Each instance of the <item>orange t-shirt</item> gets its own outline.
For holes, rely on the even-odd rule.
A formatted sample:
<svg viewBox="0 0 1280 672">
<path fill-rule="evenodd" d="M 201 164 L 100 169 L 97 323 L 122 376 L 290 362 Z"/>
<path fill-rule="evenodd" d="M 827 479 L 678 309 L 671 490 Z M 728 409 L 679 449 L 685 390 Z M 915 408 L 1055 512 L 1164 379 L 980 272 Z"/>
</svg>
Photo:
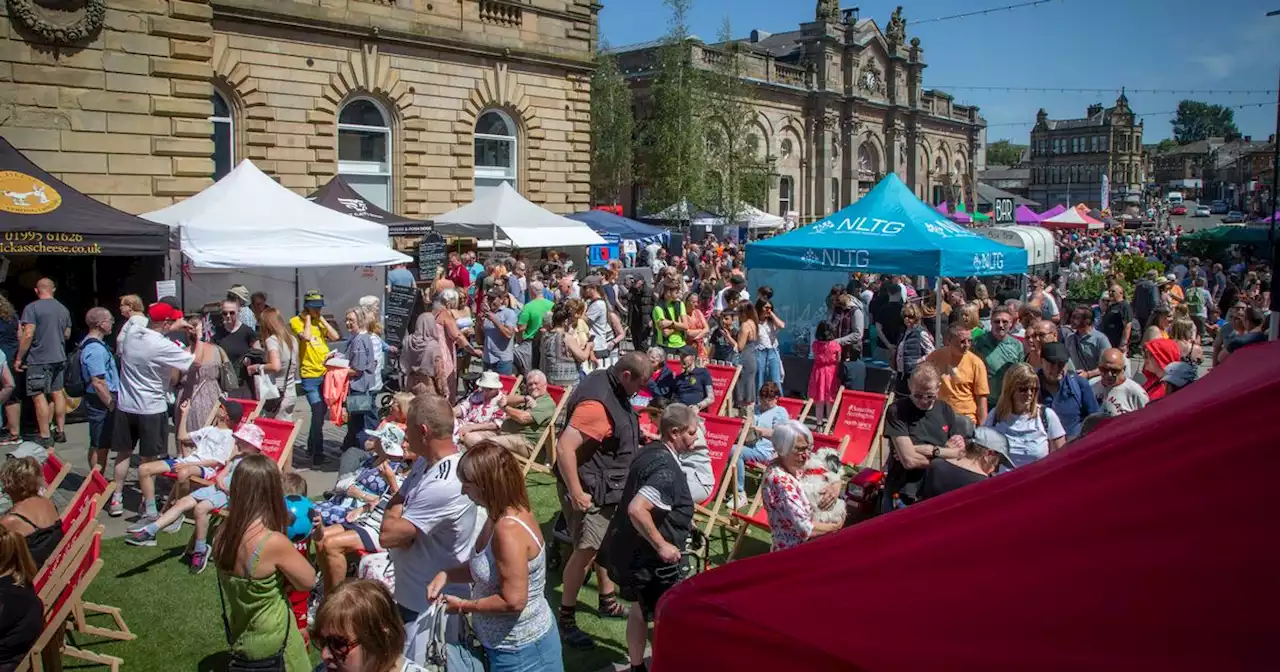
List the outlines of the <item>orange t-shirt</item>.
<svg viewBox="0 0 1280 672">
<path fill-rule="evenodd" d="M 612 435 L 612 424 L 604 406 L 601 402 L 588 400 L 578 404 L 569 420 L 569 426 L 575 429 L 585 436 L 596 441 L 602 441 Z"/>
</svg>

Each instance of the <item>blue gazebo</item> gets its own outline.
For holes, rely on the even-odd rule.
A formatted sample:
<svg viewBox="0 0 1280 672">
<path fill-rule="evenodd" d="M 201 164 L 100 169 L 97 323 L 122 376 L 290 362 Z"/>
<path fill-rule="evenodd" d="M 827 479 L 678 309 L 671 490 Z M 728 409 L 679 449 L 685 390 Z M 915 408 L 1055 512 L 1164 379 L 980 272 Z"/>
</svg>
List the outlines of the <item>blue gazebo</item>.
<svg viewBox="0 0 1280 672">
<path fill-rule="evenodd" d="M 664 244 L 670 238 L 670 232 L 660 227 L 656 227 L 600 210 L 591 210 L 584 212 L 568 215 L 568 218 L 576 220 L 585 224 L 602 236 L 612 235 L 620 239 L 628 239 L 635 240 L 639 248 L 655 241 Z"/>
</svg>

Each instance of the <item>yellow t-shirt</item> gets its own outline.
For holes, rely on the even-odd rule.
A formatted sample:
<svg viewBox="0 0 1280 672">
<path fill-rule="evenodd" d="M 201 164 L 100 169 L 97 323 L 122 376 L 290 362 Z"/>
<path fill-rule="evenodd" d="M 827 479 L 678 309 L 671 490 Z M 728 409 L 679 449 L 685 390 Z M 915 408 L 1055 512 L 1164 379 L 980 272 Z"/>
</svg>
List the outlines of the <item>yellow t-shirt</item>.
<svg viewBox="0 0 1280 672">
<path fill-rule="evenodd" d="M 291 319 L 289 324 L 292 331 L 299 338 L 300 346 L 300 367 L 299 374 L 301 378 L 322 378 L 326 372 L 325 361 L 330 349 L 324 337 L 327 332 L 327 324 L 322 317 L 312 323 L 312 336 L 310 340 L 305 340 L 301 337 L 304 327 L 304 323 L 301 317 L 296 316 Z"/>
<path fill-rule="evenodd" d="M 975 422 L 975 426 L 980 425 L 984 418 L 978 418 L 976 398 L 990 395 L 987 371 L 984 361 L 971 351 L 966 352 L 956 366 L 951 366 L 951 353 L 949 349 L 943 348 L 933 352 L 925 360 L 936 367 L 941 375 L 939 398 L 951 406 L 957 415 L 966 415 Z"/>
</svg>

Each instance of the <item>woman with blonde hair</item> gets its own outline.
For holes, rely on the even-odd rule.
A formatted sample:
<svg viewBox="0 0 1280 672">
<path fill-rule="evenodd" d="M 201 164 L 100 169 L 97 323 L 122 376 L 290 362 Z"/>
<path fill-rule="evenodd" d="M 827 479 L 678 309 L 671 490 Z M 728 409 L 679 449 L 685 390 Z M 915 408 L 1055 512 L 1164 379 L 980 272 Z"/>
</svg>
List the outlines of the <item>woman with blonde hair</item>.
<svg viewBox="0 0 1280 672">
<path fill-rule="evenodd" d="M 932 335 L 926 327 L 926 312 L 918 302 L 908 302 L 902 309 L 902 318 L 906 329 L 895 351 L 894 369 L 897 373 L 897 389 L 899 395 L 909 395 L 908 382 L 917 365 L 936 349 Z"/>
<path fill-rule="evenodd" d="M 49 498 L 41 494 L 40 490 L 44 483 L 42 469 L 40 464 L 33 456 L 6 460 L 0 468 L 0 487 L 14 504 L 0 519 L 0 526 L 23 536 L 33 559 L 38 566 L 43 565 L 63 538 L 63 531 L 57 508 Z"/>
<path fill-rule="evenodd" d="M 442 364 L 447 373 L 446 396 L 452 405 L 456 399 L 458 389 L 456 372 L 468 370 L 471 356 L 482 356 L 480 350 L 470 343 L 468 334 L 463 328 L 464 323 L 469 330 L 471 326 L 471 318 L 468 310 L 465 323 L 459 315 L 459 310 L 467 310 L 462 304 L 460 291 L 453 288 L 446 288 L 439 293 L 431 306 L 442 332 Z"/>
<path fill-rule="evenodd" d="M 251 364 L 246 368 L 251 375 L 267 374 L 281 396 L 262 403 L 261 417 L 283 420 L 290 420 L 296 404 L 296 388 L 299 381 L 298 341 L 289 331 L 282 316 L 276 308 L 268 307 L 259 314 L 258 321 L 259 340 L 265 348 L 267 361 L 263 364 Z"/>
<path fill-rule="evenodd" d="M 40 636 L 43 628 L 42 605 L 32 585 L 38 570 L 21 535 L 0 526 L 0 606 L 0 634 L 0 670 L 13 670 L 18 667 Z M 51 657 L 57 658 L 61 655 L 55 651 Z"/>
<path fill-rule="evenodd" d="M 218 572 L 218 585 L 224 610 L 226 634 L 233 657 L 256 662 L 279 658 L 283 664 L 275 669 L 290 672 L 307 672 L 311 667 L 304 642 L 284 591 L 285 581 L 296 590 L 309 590 L 316 585 L 316 572 L 306 557 L 302 555 L 284 533 L 288 521 L 281 475 L 274 461 L 263 454 L 245 456 L 231 476 L 229 517 L 222 526 L 213 545 L 212 558 Z"/>
<path fill-rule="evenodd" d="M 349 309 L 346 314 L 346 327 L 350 337 L 345 354 L 350 370 L 348 377 L 348 392 L 346 402 L 348 418 L 346 435 L 341 446 L 342 450 L 355 449 L 360 450 L 368 436 L 368 432 L 376 428 L 378 419 L 373 397 L 379 387 L 376 345 L 368 331 L 370 316 L 367 311 L 357 306 Z"/>
<path fill-rule="evenodd" d="M 394 601 L 386 586 L 379 582 L 365 579 L 356 579 L 342 584 L 326 595 L 316 612 L 311 628 L 313 645 L 320 651 L 321 669 L 337 672 L 422 672 L 423 668 L 402 656 L 406 640 L 406 634 Z"/>
<path fill-rule="evenodd" d="M 962 306 L 960 310 L 960 318 L 963 324 L 971 330 L 971 335 L 972 339 L 976 339 L 986 333 L 987 329 L 980 315 L 981 308 L 979 302 L 970 302 Z M 986 323 L 989 324 L 989 316 Z"/>
<path fill-rule="evenodd" d="M 497 444 L 486 440 L 467 450 L 457 466 L 463 493 L 488 512 L 488 517 L 478 535 L 470 562 L 437 574 L 428 586 L 427 597 L 431 600 L 437 599 L 449 583 L 472 583 L 472 599 L 464 599 L 451 595 L 444 596 L 449 613 L 471 614 L 472 625 L 486 653 L 491 670 L 530 671 L 563 670 L 560 637 L 545 594 L 545 541 L 532 510 L 522 471 L 511 453 Z"/>
<path fill-rule="evenodd" d="M 981 326 L 985 331 L 990 330 L 990 325 L 991 313 L 994 308 L 995 303 L 989 295 L 988 289 L 985 284 L 978 283 L 974 289 L 974 299 L 973 303 L 977 305 L 978 309 L 978 316 Z"/>
<path fill-rule="evenodd" d="M 1203 361 L 1203 351 L 1196 332 L 1195 324 L 1189 319 L 1175 319 L 1169 329 L 1169 338 L 1177 344 L 1181 356 L 1180 360 L 1196 366 Z"/>
<path fill-rule="evenodd" d="M 1026 363 L 1019 363 L 1012 366 L 1005 374 L 999 399 L 995 407 L 985 418 L 982 426 L 991 427 L 1007 438 L 1009 446 L 1009 456 L 1014 466 L 1019 467 L 1036 461 L 1061 448 L 1066 442 L 1066 432 L 1056 412 L 1040 403 L 1039 377 L 1034 369 Z"/>
</svg>

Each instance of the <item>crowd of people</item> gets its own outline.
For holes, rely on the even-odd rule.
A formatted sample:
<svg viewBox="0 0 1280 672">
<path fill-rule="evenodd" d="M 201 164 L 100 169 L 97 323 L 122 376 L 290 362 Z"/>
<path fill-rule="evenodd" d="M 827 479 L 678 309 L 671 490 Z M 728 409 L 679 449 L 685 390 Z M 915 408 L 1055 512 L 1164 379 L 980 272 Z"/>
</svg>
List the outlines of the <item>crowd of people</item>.
<svg viewBox="0 0 1280 672">
<path fill-rule="evenodd" d="M 778 334 L 787 328 L 766 285 L 749 292 L 741 247 L 709 238 L 672 252 L 657 243 L 581 273 L 552 249 L 535 259 L 451 253 L 440 277 L 423 281 L 405 334 L 385 334 L 379 298 L 366 297 L 334 318 L 319 291 L 306 293 L 299 314 L 286 319 L 262 294 L 231 286 L 215 315 L 186 315 L 172 298 L 145 305 L 137 295 L 120 297 L 119 316 L 95 307 L 83 317 L 88 336 L 67 352 L 71 317 L 45 279 L 19 320 L 0 298 L 0 328 L 13 321 L 16 347 L 0 370 L 0 397 L 9 400 L 22 372 L 23 392 L 34 400 L 41 446 L 65 440 L 66 380 L 84 387 L 92 464 L 115 478 L 107 514 L 120 517 L 134 453 L 141 506 L 126 541 L 146 547 L 193 517 L 196 531 L 186 560 L 193 573 L 216 567 L 233 656 L 246 661 L 279 660 L 281 669 L 307 669 L 306 647 L 285 593 L 311 591 L 310 635 L 328 669 L 413 672 L 423 665 L 437 618 L 446 618 L 450 661 L 486 661 L 492 670 L 562 669 L 562 646 L 585 649 L 597 643 L 576 624 L 580 589 L 595 574 L 600 617 L 625 619 L 629 664 L 641 670 L 657 601 L 689 573 L 695 508 L 715 490 L 702 413 L 719 414 L 709 363 L 741 367 L 724 407 L 746 421 L 748 441 L 736 465 L 731 507 L 760 501 L 777 551 L 841 529 L 818 515 L 841 497 L 838 484 L 811 495 L 802 484 L 815 446 L 814 430 L 779 404 L 787 385 Z M 886 483 L 878 507 L 883 514 L 1042 459 L 1117 415 L 1134 412 L 1195 382 L 1202 369 L 1262 340 L 1269 271 L 1177 256 L 1175 231 L 1150 236 L 1069 234 L 1061 238 L 1066 284 L 1078 273 L 1111 273 L 1109 289 L 1098 305 L 1072 303 L 1056 279 L 1032 278 L 1026 287 L 971 278 L 941 281 L 939 297 L 916 277 L 856 274 L 828 293 L 826 314 L 812 334 L 813 368 L 806 385 L 790 386 L 815 402 L 810 424 L 825 426 L 839 389 L 864 390 L 870 367 L 888 367 L 896 400 L 886 409 Z M 28 458 L 4 463 L 0 484 L 14 503 L 0 524 L 26 544 L 0 543 L 0 591 L 29 582 L 29 553 L 37 567 L 60 538 L 58 512 L 41 492 L 39 463 Z M 304 398 L 309 414 L 305 462 L 325 466 L 325 423 L 346 424 L 334 485 L 317 499 L 307 537 L 291 538 L 285 496 L 307 497 L 304 479 L 268 454 L 257 418 L 292 420 Z M 557 434 L 552 470 L 561 504 L 557 525 L 574 549 L 564 564 L 558 608 L 546 598 L 548 545 L 530 501 L 524 475 L 550 431 Z M 1110 260 L 1135 250 L 1167 265 L 1139 278 L 1116 278 Z M 388 274 L 389 284 L 416 284 L 412 273 L 400 266 Z M 165 503 L 158 503 L 156 479 L 174 481 Z"/>
</svg>

